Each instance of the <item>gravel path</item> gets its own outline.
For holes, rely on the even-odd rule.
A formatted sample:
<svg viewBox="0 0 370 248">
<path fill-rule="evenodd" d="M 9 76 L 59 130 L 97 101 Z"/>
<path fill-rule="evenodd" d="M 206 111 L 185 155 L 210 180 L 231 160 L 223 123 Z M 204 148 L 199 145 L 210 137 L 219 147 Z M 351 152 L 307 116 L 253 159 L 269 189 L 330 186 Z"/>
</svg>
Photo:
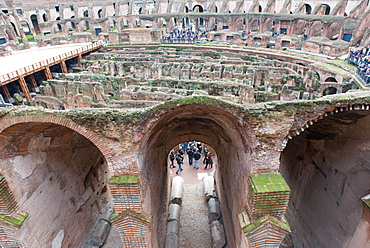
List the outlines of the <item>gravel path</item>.
<svg viewBox="0 0 370 248">
<path fill-rule="evenodd" d="M 184 248 L 208 248 L 212 247 L 211 242 L 210 227 L 208 221 L 208 207 L 205 200 L 203 192 L 203 184 L 184 184 L 183 200 L 180 212 L 180 228 L 179 243 L 179 247 Z"/>
</svg>

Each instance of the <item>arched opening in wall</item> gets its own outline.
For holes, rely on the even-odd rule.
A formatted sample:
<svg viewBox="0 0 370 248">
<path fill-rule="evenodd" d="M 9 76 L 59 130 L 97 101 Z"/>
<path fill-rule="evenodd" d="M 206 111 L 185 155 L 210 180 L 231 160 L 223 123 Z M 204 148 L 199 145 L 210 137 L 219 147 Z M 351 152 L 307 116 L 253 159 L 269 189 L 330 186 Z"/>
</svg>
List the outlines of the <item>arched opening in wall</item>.
<svg viewBox="0 0 370 248">
<path fill-rule="evenodd" d="M 48 18 L 46 13 L 45 12 L 42 16 L 43 20 L 43 22 L 48 22 Z"/>
<path fill-rule="evenodd" d="M 327 4 L 323 4 L 323 11 L 324 15 L 329 15 L 331 10 L 330 6 Z"/>
<path fill-rule="evenodd" d="M 27 22 L 26 21 L 22 21 L 20 22 L 21 26 L 21 27 L 23 31 L 26 35 L 31 35 L 31 33 L 32 35 L 31 30 Z"/>
<path fill-rule="evenodd" d="M 214 11 L 214 13 L 218 13 L 218 8 L 215 4 Z"/>
<path fill-rule="evenodd" d="M 309 36 L 312 37 L 318 37 L 322 36 L 323 28 L 323 23 L 320 21 L 316 21 L 311 25 L 310 32 Z"/>
<path fill-rule="evenodd" d="M 163 26 L 163 28 L 167 27 L 167 24 L 164 18 L 158 18 L 157 22 L 157 26 L 158 28 L 162 28 Z"/>
<path fill-rule="evenodd" d="M 323 95 L 325 96 L 327 95 L 336 94 L 337 92 L 337 88 L 333 87 L 329 87 L 327 88 L 323 91 Z"/>
<path fill-rule="evenodd" d="M 261 13 L 262 11 L 262 6 L 260 5 L 259 4 L 258 11 L 259 12 Z"/>
<path fill-rule="evenodd" d="M 88 17 L 89 15 L 89 11 L 87 10 L 86 9 L 83 13 L 84 18 L 85 17 Z"/>
<path fill-rule="evenodd" d="M 13 29 L 16 33 L 16 34 L 18 37 L 21 36 L 19 31 L 17 27 L 16 29 L 16 25 L 12 22 L 9 23 L 12 25 Z"/>
<path fill-rule="evenodd" d="M 248 31 L 258 31 L 259 29 L 259 20 L 256 18 L 252 18 L 249 22 L 249 26 L 250 30 Z"/>
<path fill-rule="evenodd" d="M 339 23 L 335 22 L 331 24 L 330 25 L 327 30 L 326 37 L 332 40 L 337 40 L 339 38 L 339 34 L 341 30 L 341 25 Z"/>
<path fill-rule="evenodd" d="M 311 14 L 312 12 L 312 8 L 310 4 L 304 4 L 305 14 Z"/>
<path fill-rule="evenodd" d="M 87 31 L 86 32 L 90 30 L 89 22 L 88 21 L 84 21 L 82 25 L 82 26 L 83 31 Z"/>
<path fill-rule="evenodd" d="M 141 6 L 138 11 L 138 14 L 142 14 L 143 8 Z"/>
<path fill-rule="evenodd" d="M 236 24 L 234 32 L 235 31 L 240 31 L 245 29 L 245 19 L 240 17 L 241 18 L 237 18 L 235 22 Z"/>
<path fill-rule="evenodd" d="M 189 10 L 188 6 L 185 6 L 185 13 L 188 13 L 189 11 Z"/>
<path fill-rule="evenodd" d="M 102 18 L 103 17 L 102 14 L 102 9 L 99 9 L 97 13 L 98 17 L 98 18 Z"/>
<path fill-rule="evenodd" d="M 193 12 L 198 13 L 202 13 L 203 11 L 203 7 L 200 5 L 195 5 L 193 8 Z"/>
<path fill-rule="evenodd" d="M 55 33 L 61 33 L 62 32 L 62 28 L 61 24 L 57 23 L 59 24 L 57 24 L 53 27 L 55 27 Z"/>
<path fill-rule="evenodd" d="M 318 121 L 299 135 L 290 140 L 281 155 L 280 171 L 291 189 L 290 200 L 286 214 L 294 239 L 294 247 L 342 247 L 345 242 L 350 247 L 361 247 L 368 242 L 368 235 L 359 231 L 363 228 L 367 229 L 368 219 L 365 214 L 368 208 L 360 199 L 369 194 L 370 182 L 370 169 L 369 165 L 370 155 L 369 147 L 367 143 L 370 138 L 370 128 L 368 124 L 370 120 L 369 111 L 347 111 L 349 108 L 343 107 L 340 113 L 329 115 Z"/>
<path fill-rule="evenodd" d="M 48 123 L 37 123 L 27 122 L 10 126 L 1 132 L 3 141 L 1 145 L 2 155 L 0 159 L 1 163 L 0 171 L 6 179 L 17 203 L 19 209 L 29 214 L 17 233 L 26 247 L 52 247 L 56 239 L 63 240 L 63 245 L 83 247 L 92 231 L 95 224 L 100 217 L 100 213 L 111 199 L 108 182 L 108 168 L 106 159 L 97 147 L 88 139 L 75 131 L 60 125 Z M 45 223 L 54 223 L 49 225 L 45 229 Z"/>
<path fill-rule="evenodd" d="M 337 83 L 337 80 L 333 77 L 329 77 L 324 81 L 327 82 L 332 82 Z"/>
<path fill-rule="evenodd" d="M 40 34 L 41 33 L 40 30 L 37 17 L 35 14 L 31 15 L 30 18 L 32 23 L 32 27 L 33 26 L 36 33 L 36 34 Z"/>
<path fill-rule="evenodd" d="M 307 21 L 300 19 L 302 20 L 297 20 L 293 26 L 296 35 L 304 35 L 306 32 Z"/>
<path fill-rule="evenodd" d="M 274 32 L 275 25 L 275 21 L 273 19 L 269 18 L 267 18 L 264 23 L 263 28 L 263 32 L 269 31 Z"/>
<path fill-rule="evenodd" d="M 246 198 L 240 189 L 247 189 L 246 181 L 242 179 L 249 174 L 252 166 L 245 161 L 251 161 L 251 142 L 246 140 L 250 135 L 245 134 L 247 128 L 239 118 L 216 107 L 193 104 L 188 104 L 160 113 L 161 117 L 142 139 L 138 157 L 139 172 L 143 193 L 146 197 L 143 203 L 144 210 L 154 217 L 150 225 L 151 241 L 153 246 L 163 247 L 166 230 L 162 227 L 166 225 L 169 196 L 168 194 L 170 186 L 169 177 L 170 170 L 167 164 L 169 152 L 180 143 L 195 141 L 208 145 L 214 149 L 217 154 L 217 166 L 214 174 L 222 211 L 228 243 L 229 247 L 237 247 L 241 240 L 241 232 L 237 214 L 245 205 Z M 185 163 L 186 170 L 192 170 Z"/>
</svg>

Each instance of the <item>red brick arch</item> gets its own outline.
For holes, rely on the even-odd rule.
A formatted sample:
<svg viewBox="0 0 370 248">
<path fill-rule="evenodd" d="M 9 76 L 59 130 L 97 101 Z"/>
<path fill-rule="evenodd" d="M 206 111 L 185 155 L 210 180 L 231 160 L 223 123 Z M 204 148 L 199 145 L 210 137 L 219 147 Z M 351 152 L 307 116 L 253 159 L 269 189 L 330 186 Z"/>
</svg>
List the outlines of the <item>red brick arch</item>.
<svg viewBox="0 0 370 248">
<path fill-rule="evenodd" d="M 103 155 L 107 161 L 108 166 L 111 170 L 112 160 L 112 156 L 109 148 L 105 144 L 107 143 L 105 138 L 99 134 L 90 130 L 83 126 L 75 122 L 68 118 L 53 115 L 37 114 L 25 114 L 27 115 L 16 116 L 12 116 L 8 115 L 1 118 L 0 121 L 0 135 L 2 135 L 5 130 L 15 125 L 20 124 L 27 124 L 25 123 L 34 124 L 44 124 L 46 123 L 58 125 L 66 127 L 80 134 L 92 142 L 100 151 Z M 1 147 L 4 145 L 2 143 Z"/>
</svg>

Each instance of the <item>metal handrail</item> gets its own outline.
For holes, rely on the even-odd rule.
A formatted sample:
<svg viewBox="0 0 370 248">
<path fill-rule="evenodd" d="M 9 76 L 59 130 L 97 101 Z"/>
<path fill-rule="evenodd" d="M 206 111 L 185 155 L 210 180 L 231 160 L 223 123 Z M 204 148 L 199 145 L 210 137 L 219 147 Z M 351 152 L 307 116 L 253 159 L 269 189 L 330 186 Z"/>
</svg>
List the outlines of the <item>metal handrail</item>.
<svg viewBox="0 0 370 248">
<path fill-rule="evenodd" d="M 76 55 L 85 51 L 91 50 L 104 45 L 104 41 L 100 40 L 99 41 L 91 44 L 89 44 L 83 47 L 77 48 L 71 51 L 63 53 L 39 62 L 37 62 L 31 65 L 24 67 L 24 68 L 13 71 L 6 74 L 0 75 L 0 82 L 2 83 L 18 77 L 34 70 L 40 69 L 41 68 L 53 63 L 64 60 L 68 58 Z"/>
</svg>

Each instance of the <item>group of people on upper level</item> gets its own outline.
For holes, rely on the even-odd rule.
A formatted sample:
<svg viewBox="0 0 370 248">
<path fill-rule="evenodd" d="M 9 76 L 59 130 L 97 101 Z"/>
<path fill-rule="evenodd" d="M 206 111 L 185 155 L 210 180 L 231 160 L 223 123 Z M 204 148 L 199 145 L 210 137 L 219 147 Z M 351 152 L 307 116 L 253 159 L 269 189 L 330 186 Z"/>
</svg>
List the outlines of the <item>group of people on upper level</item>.
<svg viewBox="0 0 370 248">
<path fill-rule="evenodd" d="M 202 38 L 206 38 L 207 36 L 208 31 L 194 31 L 191 29 L 184 29 L 184 30 L 177 28 L 176 28 L 172 31 L 171 31 L 165 35 L 162 39 L 162 43 L 194 43 Z"/>
<path fill-rule="evenodd" d="M 179 145 L 179 148 L 176 155 L 174 150 L 171 150 L 170 154 L 169 155 L 170 164 L 170 168 L 174 168 L 176 167 L 174 163 L 175 159 L 178 167 L 177 171 L 176 169 L 176 174 L 183 170 L 182 166 L 184 162 L 184 158 L 185 154 L 185 152 L 188 157 L 188 160 L 189 166 L 193 166 L 197 171 L 199 168 L 199 161 L 201 160 L 202 154 L 204 155 L 203 164 L 205 164 L 204 170 L 208 168 L 213 168 L 213 161 L 211 152 L 209 152 L 209 148 L 205 146 L 203 149 L 201 142 L 191 141 L 193 142 L 186 142 L 182 144 Z"/>
<path fill-rule="evenodd" d="M 354 49 L 350 52 L 348 57 L 347 60 L 357 65 L 358 67 L 357 72 L 359 76 L 363 79 L 366 84 L 370 84 L 370 46 L 366 46 L 368 47 Z"/>
</svg>

